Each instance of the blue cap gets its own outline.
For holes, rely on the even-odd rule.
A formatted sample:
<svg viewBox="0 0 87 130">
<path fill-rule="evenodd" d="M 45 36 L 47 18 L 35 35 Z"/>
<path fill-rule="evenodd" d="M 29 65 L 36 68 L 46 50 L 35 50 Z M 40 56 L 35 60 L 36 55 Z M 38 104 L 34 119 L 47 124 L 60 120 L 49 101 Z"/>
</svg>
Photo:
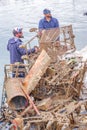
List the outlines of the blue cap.
<svg viewBox="0 0 87 130">
<path fill-rule="evenodd" d="M 17 27 L 13 29 L 13 34 L 16 35 L 17 33 L 21 33 L 22 32 L 22 28 L 18 27 Z"/>
<path fill-rule="evenodd" d="M 51 14 L 51 11 L 48 9 L 44 9 L 43 12 L 43 14 Z"/>
</svg>

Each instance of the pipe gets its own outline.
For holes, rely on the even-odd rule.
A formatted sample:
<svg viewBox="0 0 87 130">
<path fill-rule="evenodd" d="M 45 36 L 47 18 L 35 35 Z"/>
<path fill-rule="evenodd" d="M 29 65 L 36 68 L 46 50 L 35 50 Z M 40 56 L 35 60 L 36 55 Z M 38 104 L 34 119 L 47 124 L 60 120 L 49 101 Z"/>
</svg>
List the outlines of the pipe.
<svg viewBox="0 0 87 130">
<path fill-rule="evenodd" d="M 12 79 L 8 79 L 5 84 L 6 91 L 8 104 L 12 109 L 17 109 L 15 110 L 23 109 L 27 106 L 25 105 L 28 105 L 28 101 L 26 96 L 21 89 L 22 85 L 21 80 L 20 80 L 17 78 L 10 78 Z"/>
</svg>

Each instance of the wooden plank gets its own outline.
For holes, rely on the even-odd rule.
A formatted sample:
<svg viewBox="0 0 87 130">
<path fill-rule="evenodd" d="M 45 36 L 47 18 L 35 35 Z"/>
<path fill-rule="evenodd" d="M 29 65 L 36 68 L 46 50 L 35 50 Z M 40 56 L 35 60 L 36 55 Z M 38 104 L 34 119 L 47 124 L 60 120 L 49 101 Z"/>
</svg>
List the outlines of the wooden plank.
<svg viewBox="0 0 87 130">
<path fill-rule="evenodd" d="M 35 88 L 41 78 L 46 71 L 46 70 L 48 67 L 50 63 L 50 59 L 51 60 L 49 56 L 48 55 L 45 50 L 42 50 L 42 51 L 35 63 L 31 69 L 28 74 L 25 78 L 23 83 L 24 87 L 28 93 L 31 93 Z"/>
</svg>

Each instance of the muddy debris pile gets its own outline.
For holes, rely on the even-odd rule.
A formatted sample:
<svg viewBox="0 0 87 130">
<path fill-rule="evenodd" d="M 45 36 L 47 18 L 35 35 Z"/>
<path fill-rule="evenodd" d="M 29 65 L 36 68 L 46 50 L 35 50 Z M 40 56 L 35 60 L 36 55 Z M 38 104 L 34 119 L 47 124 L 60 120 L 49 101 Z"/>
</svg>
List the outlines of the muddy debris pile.
<svg viewBox="0 0 87 130">
<path fill-rule="evenodd" d="M 84 78 L 86 78 L 87 64 L 87 60 L 83 61 L 81 56 L 76 55 L 75 50 L 76 49 L 74 43 L 74 36 L 72 30 L 72 26 L 68 26 L 66 27 L 62 27 L 60 31 L 57 30 L 53 32 L 48 33 L 47 30 L 40 41 L 40 50 L 36 55 L 32 54 L 29 56 L 29 60 L 30 66 L 26 66 L 21 70 L 26 69 L 26 74 L 25 78 L 21 79 L 18 77 L 13 78 L 8 76 L 10 74 L 6 74 L 12 71 L 12 67 L 18 68 L 19 64 L 16 64 L 16 67 L 13 66 L 15 65 L 9 65 L 9 68 L 7 64 L 5 67 L 5 80 L 3 90 L 4 95 L 2 99 L 3 99 L 4 102 L 1 108 L 1 115 L 0 122 L 1 122 L 0 126 L 0 130 L 7 130 L 5 129 L 14 130 L 12 129 L 19 130 L 87 130 L 87 103 L 86 96 L 84 99 L 82 96 L 83 93 L 84 95 L 83 88 L 87 89 L 84 83 Z M 58 36 L 59 32 L 62 33 L 62 41 L 60 35 L 60 44 L 58 41 L 57 44 L 55 38 L 56 34 Z M 17 75 L 20 71 L 17 69 Z M 52 37 L 49 36 L 52 35 Z M 62 54 L 61 52 L 62 49 Z"/>
</svg>

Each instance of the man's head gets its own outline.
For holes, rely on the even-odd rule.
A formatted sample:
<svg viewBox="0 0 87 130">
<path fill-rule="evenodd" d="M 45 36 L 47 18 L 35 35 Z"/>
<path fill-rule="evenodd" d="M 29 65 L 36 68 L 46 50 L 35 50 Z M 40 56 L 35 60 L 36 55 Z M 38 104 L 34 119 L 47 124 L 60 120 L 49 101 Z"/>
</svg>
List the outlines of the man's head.
<svg viewBox="0 0 87 130">
<path fill-rule="evenodd" d="M 51 11 L 49 9 L 45 9 L 44 8 L 43 13 L 46 18 L 50 18 L 51 16 Z"/>
<path fill-rule="evenodd" d="M 23 34 L 22 29 L 23 28 L 17 27 L 13 29 L 13 34 L 14 36 L 19 38 L 23 38 Z"/>
</svg>

